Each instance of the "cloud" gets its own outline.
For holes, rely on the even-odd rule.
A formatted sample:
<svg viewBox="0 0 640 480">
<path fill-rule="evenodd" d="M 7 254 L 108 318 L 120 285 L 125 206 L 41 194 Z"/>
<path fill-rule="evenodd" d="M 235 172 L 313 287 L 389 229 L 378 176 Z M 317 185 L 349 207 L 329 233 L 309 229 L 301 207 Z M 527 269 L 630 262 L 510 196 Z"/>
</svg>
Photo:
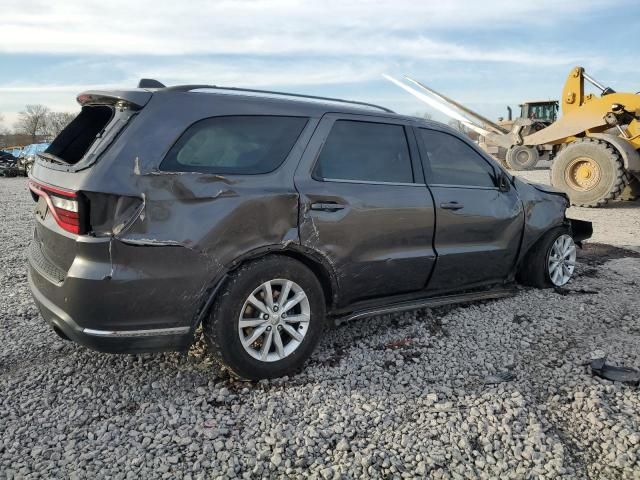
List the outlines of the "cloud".
<svg viewBox="0 0 640 480">
<path fill-rule="evenodd" d="M 97 54 L 102 55 L 163 55 L 325 56 L 392 57 L 419 59 L 476 60 L 498 62 L 557 64 L 566 62 L 566 57 L 560 52 L 547 51 L 540 53 L 536 44 L 526 48 L 505 48 L 503 44 L 471 45 L 456 39 L 456 33 L 513 28 L 514 21 L 521 26 L 535 27 L 547 24 L 550 18 L 559 18 L 580 8 L 583 12 L 600 8 L 606 3 L 599 1 L 586 4 L 579 0 L 522 2 L 495 0 L 476 2 L 457 0 L 439 3 L 410 1 L 380 2 L 330 0 L 314 2 L 287 0 L 265 0 L 161 2 L 146 0 L 134 2 L 119 0 L 106 2 L 98 0 L 53 2 L 36 0 L 30 2 L 7 0 L 0 18 L 0 29 L 3 33 L 0 52 L 13 53 Z"/>
</svg>

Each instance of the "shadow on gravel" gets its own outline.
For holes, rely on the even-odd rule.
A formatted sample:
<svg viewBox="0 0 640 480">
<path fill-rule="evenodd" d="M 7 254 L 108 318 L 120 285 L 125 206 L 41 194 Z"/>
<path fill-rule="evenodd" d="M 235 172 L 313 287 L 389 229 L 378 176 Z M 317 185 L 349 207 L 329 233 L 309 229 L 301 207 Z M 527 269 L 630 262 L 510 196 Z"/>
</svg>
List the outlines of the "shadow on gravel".
<svg viewBox="0 0 640 480">
<path fill-rule="evenodd" d="M 635 251 L 610 245 L 597 243 L 585 243 L 583 248 L 578 250 L 578 258 L 579 262 L 592 267 L 602 265 L 611 260 L 623 258 L 640 258 L 640 253 Z M 592 275 L 596 276 L 592 270 L 588 270 L 589 272 L 588 276 Z"/>
</svg>

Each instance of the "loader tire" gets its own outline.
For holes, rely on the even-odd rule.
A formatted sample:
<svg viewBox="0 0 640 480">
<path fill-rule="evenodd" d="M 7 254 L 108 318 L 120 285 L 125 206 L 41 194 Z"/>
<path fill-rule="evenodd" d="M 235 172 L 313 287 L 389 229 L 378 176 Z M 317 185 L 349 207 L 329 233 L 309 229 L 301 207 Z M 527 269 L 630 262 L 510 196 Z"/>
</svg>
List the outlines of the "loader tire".
<svg viewBox="0 0 640 480">
<path fill-rule="evenodd" d="M 627 183 L 627 175 L 624 169 L 623 161 L 618 151 L 607 142 L 588 137 L 576 140 L 563 148 L 553 161 L 550 175 L 551 185 L 565 192 L 569 197 L 572 205 L 586 207 L 599 207 L 618 197 L 624 189 Z"/>
<path fill-rule="evenodd" d="M 620 195 L 615 199 L 622 201 L 633 201 L 640 197 L 640 180 L 637 178 L 627 173 L 627 181 Z"/>
<path fill-rule="evenodd" d="M 539 151 L 534 147 L 530 147 L 522 145 L 514 146 L 507 150 L 505 160 L 508 169 L 517 171 L 530 170 L 535 167 L 539 160 Z"/>
</svg>

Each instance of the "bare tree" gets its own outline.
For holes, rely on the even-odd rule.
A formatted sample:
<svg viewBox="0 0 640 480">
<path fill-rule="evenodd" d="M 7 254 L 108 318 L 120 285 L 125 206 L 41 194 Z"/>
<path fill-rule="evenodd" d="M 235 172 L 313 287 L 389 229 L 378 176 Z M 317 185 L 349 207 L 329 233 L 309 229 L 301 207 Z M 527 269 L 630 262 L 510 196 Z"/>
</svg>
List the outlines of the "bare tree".
<svg viewBox="0 0 640 480">
<path fill-rule="evenodd" d="M 77 116 L 73 113 L 67 112 L 50 112 L 46 117 L 45 128 L 44 128 L 46 135 L 54 138 Z"/>
<path fill-rule="evenodd" d="M 37 141 L 36 136 L 46 134 L 46 129 L 47 117 L 50 111 L 49 111 L 48 107 L 41 105 L 26 105 L 25 110 L 20 112 L 15 126 L 16 132 L 28 135 L 31 137 L 33 144 Z"/>
<path fill-rule="evenodd" d="M 432 115 L 430 113 L 426 112 L 415 112 L 414 115 L 415 117 L 423 119 L 430 120 L 432 119 Z"/>
<path fill-rule="evenodd" d="M 464 125 L 458 120 L 453 119 L 448 122 L 449 126 L 454 129 L 462 133 L 466 133 L 466 129 Z"/>
<path fill-rule="evenodd" d="M 4 117 L 0 112 L 0 135 L 7 135 L 9 134 L 9 130 L 4 123 Z"/>
</svg>

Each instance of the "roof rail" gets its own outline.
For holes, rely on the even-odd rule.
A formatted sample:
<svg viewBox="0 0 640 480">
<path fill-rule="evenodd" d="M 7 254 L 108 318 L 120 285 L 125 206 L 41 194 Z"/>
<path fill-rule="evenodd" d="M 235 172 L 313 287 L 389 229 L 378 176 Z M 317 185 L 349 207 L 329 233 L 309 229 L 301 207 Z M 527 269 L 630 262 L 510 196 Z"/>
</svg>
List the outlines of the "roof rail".
<svg viewBox="0 0 640 480">
<path fill-rule="evenodd" d="M 385 107 L 378 105 L 364 102 L 347 100 L 327 97 L 299 94 L 283 92 L 233 87 L 227 87 L 212 85 L 196 85 L 182 85 L 167 87 L 163 90 L 176 91 L 182 91 L 186 92 L 199 89 L 211 89 L 264 94 L 285 96 L 297 98 L 319 100 L 363 106 L 378 109 L 388 113 L 395 113 L 395 112 Z"/>
</svg>

